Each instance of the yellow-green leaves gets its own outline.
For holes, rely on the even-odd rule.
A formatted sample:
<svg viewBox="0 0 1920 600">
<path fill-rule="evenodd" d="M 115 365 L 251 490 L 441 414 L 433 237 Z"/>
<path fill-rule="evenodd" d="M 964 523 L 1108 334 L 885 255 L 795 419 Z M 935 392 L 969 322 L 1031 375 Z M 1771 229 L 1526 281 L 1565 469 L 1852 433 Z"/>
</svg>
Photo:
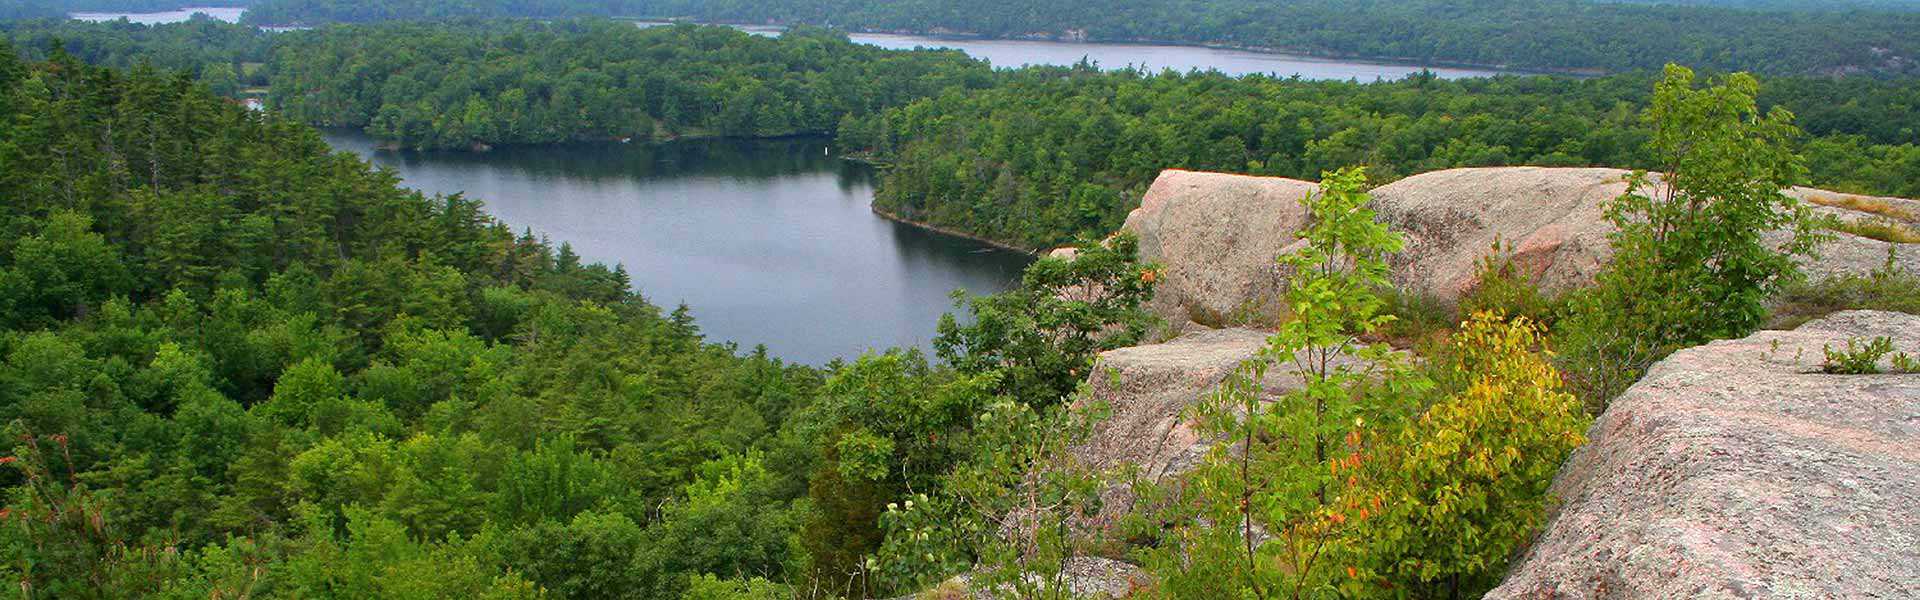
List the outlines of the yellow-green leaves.
<svg viewBox="0 0 1920 600">
<path fill-rule="evenodd" d="M 1375 499 L 1384 510 L 1364 528 L 1368 544 L 1354 562 L 1367 564 L 1374 577 L 1414 596 L 1446 585 L 1463 594 L 1480 592 L 1498 582 L 1507 558 L 1542 522 L 1548 501 L 1547 488 L 1564 457 L 1582 442 L 1589 420 L 1577 399 L 1563 390 L 1560 377 L 1541 350 L 1543 331 L 1524 317 L 1507 321 L 1502 315 L 1484 312 L 1472 315 L 1453 339 L 1452 368 L 1468 379 L 1467 389 L 1435 402 L 1419 419 L 1380 447 L 1376 468 L 1361 494 Z"/>
</svg>

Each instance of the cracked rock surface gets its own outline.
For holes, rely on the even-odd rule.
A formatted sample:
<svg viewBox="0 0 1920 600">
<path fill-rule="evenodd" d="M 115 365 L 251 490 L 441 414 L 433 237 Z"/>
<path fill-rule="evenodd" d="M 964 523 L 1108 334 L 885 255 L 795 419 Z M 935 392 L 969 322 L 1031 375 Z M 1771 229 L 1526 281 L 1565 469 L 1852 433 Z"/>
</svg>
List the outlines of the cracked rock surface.
<svg viewBox="0 0 1920 600">
<path fill-rule="evenodd" d="M 1847 340 L 1892 337 L 1899 352 L 1920 353 L 1920 315 L 1851 310 L 1787 331 L 1771 331 L 1680 351 L 1655 366 L 1645 378 L 1615 400 L 1589 431 L 1590 444 L 1573 453 L 1552 488 L 1562 503 L 1532 547 L 1488 598 L 1920 598 L 1920 374 L 1836 375 L 1821 373 L 1824 346 L 1845 347 Z"/>
</svg>

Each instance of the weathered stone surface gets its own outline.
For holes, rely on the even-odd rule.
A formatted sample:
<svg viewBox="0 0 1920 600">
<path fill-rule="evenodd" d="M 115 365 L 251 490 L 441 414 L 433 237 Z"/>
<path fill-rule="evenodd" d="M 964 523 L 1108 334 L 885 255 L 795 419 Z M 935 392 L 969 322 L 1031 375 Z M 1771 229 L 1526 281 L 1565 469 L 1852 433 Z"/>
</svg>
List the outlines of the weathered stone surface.
<svg viewBox="0 0 1920 600">
<path fill-rule="evenodd" d="M 1390 259 L 1394 284 L 1407 291 L 1452 301 L 1477 284 L 1478 264 L 1499 242 L 1511 248 L 1516 259 L 1548 292 L 1561 292 L 1589 284 L 1612 256 L 1603 206 L 1626 190 L 1629 171 L 1601 168 L 1494 167 L 1443 170 L 1416 175 L 1372 190 L 1378 217 L 1406 235 L 1408 246 Z M 1164 264 L 1168 274 L 1150 308 L 1174 325 L 1193 319 L 1212 324 L 1236 322 L 1235 316 L 1258 314 L 1279 295 L 1286 279 L 1273 259 L 1295 244 L 1304 215 L 1298 201 L 1315 190 L 1314 184 L 1299 180 L 1174 171 L 1163 172 L 1125 226 L 1140 236 L 1143 257 Z M 1890 246 L 1898 246 L 1897 266 L 1920 272 L 1920 244 L 1896 244 L 1839 233 L 1816 260 L 1802 263 L 1813 279 L 1870 272 L 1884 265 Z M 1889 207 L 1910 216 L 1920 215 L 1920 201 L 1862 196 L 1795 187 L 1787 194 L 1822 203 L 1813 205 L 1817 214 L 1850 220 L 1884 218 L 1849 207 Z M 1777 233 L 1770 238 L 1780 244 L 1787 236 Z"/>
<path fill-rule="evenodd" d="M 1125 348 L 1102 353 L 1089 380 L 1091 398 L 1109 403 L 1110 417 L 1097 425 L 1090 439 L 1074 450 L 1081 462 L 1096 468 L 1109 468 L 1125 464 L 1138 465 L 1142 477 L 1154 479 L 1187 471 L 1205 454 L 1207 444 L 1184 417 L 1184 412 L 1265 345 L 1267 334 L 1243 329 L 1224 329 L 1193 332 L 1166 343 Z"/>
<path fill-rule="evenodd" d="M 1614 401 L 1589 432 L 1590 444 L 1576 451 L 1557 478 L 1553 492 L 1565 502 L 1492 598 L 1920 598 L 1920 374 L 1834 375 L 1820 373 L 1824 345 L 1844 346 L 1849 339 L 1889 336 L 1902 351 L 1920 351 L 1920 315 L 1857 311 L 1836 314 L 1791 331 L 1773 331 L 1681 351 L 1655 366 L 1647 377 Z"/>
<path fill-rule="evenodd" d="M 1563 291 L 1588 283 L 1612 255 L 1607 236 L 1612 229 L 1605 219 L 1604 203 L 1626 191 L 1628 171 L 1599 168 L 1506 167 L 1451 169 L 1412 176 L 1373 190 L 1374 206 L 1381 219 L 1406 236 L 1407 248 L 1390 259 L 1394 283 L 1404 290 L 1447 299 L 1457 298 L 1477 284 L 1477 264 L 1492 251 L 1496 241 L 1511 245 L 1517 263 L 1528 269 L 1545 291 Z"/>
<path fill-rule="evenodd" d="M 1031 583 L 1043 586 L 1063 583 L 1070 597 L 1091 600 L 1128 598 L 1132 593 L 1148 584 L 1150 578 L 1140 567 L 1124 562 L 1101 557 L 1077 556 L 1065 559 L 1058 580 L 1042 581 L 1032 577 Z M 989 600 L 1007 596 L 994 594 L 992 589 L 980 586 L 973 574 L 969 573 L 955 577 L 947 583 L 916 595 L 895 600 Z M 1012 593 L 1011 588 L 1000 591 Z"/>
<path fill-rule="evenodd" d="M 1201 402 L 1244 362 L 1255 357 L 1267 343 L 1267 333 L 1244 329 L 1198 329 L 1166 343 L 1103 352 L 1090 377 L 1088 401 L 1107 402 L 1110 417 L 1096 424 L 1088 440 L 1073 449 L 1076 459 L 1097 470 L 1132 465 L 1142 480 L 1169 484 L 1198 465 L 1216 440 L 1203 437 L 1189 418 L 1188 409 Z M 1132 489 L 1118 484 L 1104 493 L 1102 511 L 1089 523 L 1080 524 L 1091 529 L 1107 529 L 1134 507 Z M 1290 362 L 1271 366 L 1261 382 L 1261 402 L 1271 402 L 1300 387 L 1299 372 Z M 1351 358 L 1335 357 L 1335 364 L 1351 364 Z"/>
<path fill-rule="evenodd" d="M 1287 246 L 1295 242 L 1304 214 L 1300 201 L 1318 190 L 1314 183 L 1289 179 L 1171 170 L 1163 172 L 1145 194 L 1141 206 L 1128 216 L 1124 229 L 1139 235 L 1141 258 L 1164 265 L 1166 278 L 1160 282 L 1150 308 L 1174 326 L 1189 320 L 1213 323 L 1224 322 L 1237 312 L 1260 310 L 1258 305 L 1276 298 L 1283 282 L 1275 260 Z"/>
</svg>

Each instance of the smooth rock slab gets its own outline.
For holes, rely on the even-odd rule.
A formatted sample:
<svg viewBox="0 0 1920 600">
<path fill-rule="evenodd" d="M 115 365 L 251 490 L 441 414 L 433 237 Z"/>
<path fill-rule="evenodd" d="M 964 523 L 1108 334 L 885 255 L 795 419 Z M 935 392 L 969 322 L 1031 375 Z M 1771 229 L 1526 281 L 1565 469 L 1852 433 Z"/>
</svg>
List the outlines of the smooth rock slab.
<svg viewBox="0 0 1920 600">
<path fill-rule="evenodd" d="M 1190 320 L 1216 326 L 1234 320 L 1238 314 L 1263 312 L 1279 297 L 1285 279 L 1276 260 L 1296 239 L 1306 217 L 1301 201 L 1318 191 L 1315 183 L 1290 179 L 1174 170 L 1163 171 L 1142 198 L 1142 205 L 1129 214 L 1123 229 L 1138 234 L 1140 259 L 1161 264 L 1165 274 L 1149 307 L 1175 326 Z"/>
<path fill-rule="evenodd" d="M 1856 310 L 1837 314 L 1791 331 L 1772 331 L 1684 350 L 1653 367 L 1647 377 L 1616 399 L 1589 432 L 1590 444 L 1576 451 L 1556 479 L 1553 492 L 1564 501 L 1538 540 L 1488 598 L 1920 598 L 1920 374 L 1832 375 L 1820 373 L 1824 346 L 1844 347 L 1848 339 L 1891 336 L 1899 350 L 1920 354 L 1920 316 Z"/>
<path fill-rule="evenodd" d="M 1492 167 L 1449 169 L 1419 174 L 1373 189 L 1373 206 L 1379 219 L 1406 236 L 1407 248 L 1390 257 L 1391 277 L 1396 288 L 1450 302 L 1477 286 L 1480 260 L 1492 253 L 1496 241 L 1511 247 L 1515 261 L 1547 292 L 1564 292 L 1588 285 L 1613 257 L 1604 205 L 1626 191 L 1630 171 L 1604 168 Z M 1214 327 L 1270 318 L 1289 277 L 1274 260 L 1295 245 L 1305 217 L 1300 201 L 1318 190 L 1316 184 L 1290 179 L 1167 170 L 1148 189 L 1141 207 L 1129 215 L 1125 229 L 1140 236 L 1142 259 L 1160 263 L 1167 273 L 1149 307 L 1175 327 L 1191 319 Z M 1863 275 L 1884 267 L 1890 249 L 1897 250 L 1896 266 L 1920 273 L 1920 244 L 1895 244 L 1836 232 L 1835 239 L 1822 247 L 1820 259 L 1801 261 L 1806 274 L 1815 281 L 1843 275 Z M 1847 200 L 1886 206 L 1920 217 L 1920 201 L 1851 195 L 1808 188 L 1791 188 L 1787 195 L 1839 204 Z M 1813 205 L 1816 214 L 1849 220 L 1878 219 L 1882 216 L 1835 206 Z M 1775 244 L 1787 242 L 1788 235 L 1777 231 L 1767 238 Z"/>
</svg>

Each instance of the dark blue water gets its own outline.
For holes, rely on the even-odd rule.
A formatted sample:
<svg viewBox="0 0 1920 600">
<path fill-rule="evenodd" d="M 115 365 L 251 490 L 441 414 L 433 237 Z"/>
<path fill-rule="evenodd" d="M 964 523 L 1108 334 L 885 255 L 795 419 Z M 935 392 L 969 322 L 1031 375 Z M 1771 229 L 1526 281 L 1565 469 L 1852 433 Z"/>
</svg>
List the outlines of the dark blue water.
<svg viewBox="0 0 1920 600">
<path fill-rule="evenodd" d="M 775 355 L 812 365 L 892 346 L 928 346 L 939 316 L 951 308 L 950 292 L 956 289 L 989 294 L 1014 284 L 1031 257 L 885 220 L 870 212 L 875 177 L 869 167 L 828 154 L 825 139 L 688 141 L 654 145 L 603 144 L 501 149 L 486 153 L 382 151 L 363 134 L 332 132 L 328 142 L 396 170 L 409 186 L 441 195 L 461 192 L 487 203 L 488 211 L 507 223 L 570 245 L 586 260 L 625 265 L 638 292 L 665 308 L 685 302 L 710 339 L 766 345 Z"/>
</svg>

